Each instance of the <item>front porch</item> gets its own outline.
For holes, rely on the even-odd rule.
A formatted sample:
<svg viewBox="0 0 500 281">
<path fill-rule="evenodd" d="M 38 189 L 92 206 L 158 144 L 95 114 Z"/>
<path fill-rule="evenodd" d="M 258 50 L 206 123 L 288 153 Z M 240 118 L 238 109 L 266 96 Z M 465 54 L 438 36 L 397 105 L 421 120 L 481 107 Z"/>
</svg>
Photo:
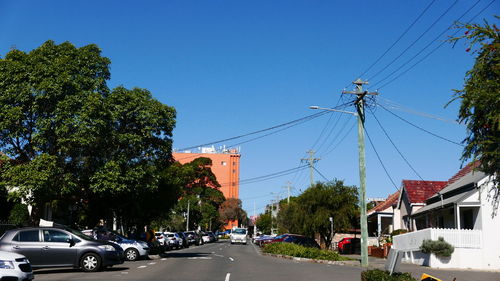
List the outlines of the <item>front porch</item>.
<svg viewBox="0 0 500 281">
<path fill-rule="evenodd" d="M 393 241 L 393 249 L 404 252 L 403 261 L 414 264 L 423 265 L 435 268 L 461 268 L 484 269 L 500 269 L 500 265 L 488 260 L 483 239 L 483 230 L 453 229 L 427 228 L 422 230 L 394 236 Z M 451 257 L 447 258 L 437 257 L 433 254 L 426 254 L 421 252 L 420 247 L 424 239 L 438 240 L 439 237 L 443 237 L 445 241 L 451 244 L 455 249 Z"/>
</svg>

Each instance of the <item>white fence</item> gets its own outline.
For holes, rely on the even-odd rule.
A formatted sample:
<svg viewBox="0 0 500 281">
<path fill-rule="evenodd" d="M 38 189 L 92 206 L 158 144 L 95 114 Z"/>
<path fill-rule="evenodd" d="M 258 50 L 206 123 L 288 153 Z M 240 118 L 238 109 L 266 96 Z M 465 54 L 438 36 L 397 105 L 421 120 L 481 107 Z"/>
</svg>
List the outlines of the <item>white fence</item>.
<svg viewBox="0 0 500 281">
<path fill-rule="evenodd" d="M 450 229 L 427 228 L 422 230 L 398 235 L 393 237 L 393 248 L 402 251 L 418 251 L 424 239 L 438 240 L 439 237 L 443 237 L 445 241 L 449 243 L 456 248 L 469 248 L 478 249 L 482 248 L 482 234 L 481 230 Z"/>
</svg>

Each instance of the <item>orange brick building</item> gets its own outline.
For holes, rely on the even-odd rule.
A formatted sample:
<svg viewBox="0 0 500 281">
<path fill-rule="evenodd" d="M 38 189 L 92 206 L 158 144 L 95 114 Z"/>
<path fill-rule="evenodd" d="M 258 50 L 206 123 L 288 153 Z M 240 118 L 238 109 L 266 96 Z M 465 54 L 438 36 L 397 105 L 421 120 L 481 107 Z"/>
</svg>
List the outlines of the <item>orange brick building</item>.
<svg viewBox="0 0 500 281">
<path fill-rule="evenodd" d="M 174 159 L 182 164 L 190 162 L 199 157 L 205 157 L 212 160 L 212 165 L 211 169 L 216 177 L 219 184 L 221 185 L 220 190 L 226 198 L 239 198 L 239 181 L 240 159 L 240 155 L 236 149 L 228 150 L 216 151 L 216 149 L 212 147 L 213 148 L 201 148 L 200 153 L 184 152 L 173 152 L 172 154 Z M 229 221 L 225 228 L 230 229 L 238 226 L 238 221 Z"/>
</svg>

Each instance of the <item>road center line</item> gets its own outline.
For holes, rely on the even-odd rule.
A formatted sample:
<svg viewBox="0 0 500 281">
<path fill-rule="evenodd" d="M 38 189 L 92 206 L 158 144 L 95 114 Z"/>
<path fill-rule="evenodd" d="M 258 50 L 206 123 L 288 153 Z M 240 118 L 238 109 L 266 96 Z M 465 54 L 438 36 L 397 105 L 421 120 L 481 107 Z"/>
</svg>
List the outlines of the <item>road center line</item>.
<svg viewBox="0 0 500 281">
<path fill-rule="evenodd" d="M 233 261 L 235 260 L 231 257 L 228 258 L 232 261 Z"/>
<path fill-rule="evenodd" d="M 226 278 L 225 276 L 225 281 L 229 281 L 230 279 L 230 273 L 227 273 Z"/>
<path fill-rule="evenodd" d="M 148 266 L 143 265 L 141 266 L 137 267 L 139 268 L 146 268 Z"/>
</svg>

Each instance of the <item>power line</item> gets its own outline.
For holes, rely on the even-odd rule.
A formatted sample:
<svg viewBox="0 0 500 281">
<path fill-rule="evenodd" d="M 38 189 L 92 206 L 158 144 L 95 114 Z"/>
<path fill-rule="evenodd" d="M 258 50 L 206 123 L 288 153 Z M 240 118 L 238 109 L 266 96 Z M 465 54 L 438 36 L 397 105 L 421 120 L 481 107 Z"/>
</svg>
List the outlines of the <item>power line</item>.
<svg viewBox="0 0 500 281">
<path fill-rule="evenodd" d="M 387 75 L 382 79 L 373 84 L 372 87 L 374 87 L 379 84 L 386 80 L 395 73 L 407 65 L 429 47 L 434 43 L 443 35 L 450 30 L 450 29 L 455 24 L 451 24 L 445 29 L 437 36 L 432 40 L 423 48 L 412 57 L 405 62 L 399 67 L 392 72 Z M 472 10 L 481 0 L 478 0 L 458 18 L 453 22 L 455 22 L 459 21 L 459 20 Z M 398 78 L 402 75 L 409 71 L 412 67 L 404 71 L 403 73 L 402 73 L 392 80 L 385 84 L 381 87 L 379 89 L 385 86 Z M 422 59 L 417 64 L 421 62 L 422 60 L 426 58 L 437 49 L 437 47 L 435 50 L 431 52 Z M 445 41 L 441 44 L 440 44 L 438 48 L 443 45 L 446 41 Z M 495 1 L 493 0 L 487 7 Z"/>
<path fill-rule="evenodd" d="M 369 142 L 377 157 L 381 165 L 387 176 L 395 188 L 399 191 L 399 189 L 390 175 L 378 152 L 377 151 L 367 130 L 365 126 L 364 128 L 365 132 L 368 138 Z"/>
<path fill-rule="evenodd" d="M 423 57 L 414 64 L 409 67 L 405 70 L 392 79 L 381 86 L 378 88 L 380 89 L 390 84 L 412 69 L 417 65 L 423 61 L 436 51 L 446 43 L 447 43 L 447 41 L 443 41 L 443 42 L 433 49 Z M 490 3 L 468 21 L 470 22 L 473 20 L 483 12 L 496 1 L 492 0 Z M 477 3 L 481 1 L 482 0 L 479 0 L 460 17 L 457 21 L 472 9 Z M 452 37 L 456 35 L 461 30 L 457 30 L 450 36 Z M 382 81 L 375 83 L 374 85 L 378 84 Z M 453 24 L 449 26 L 453 26 Z M 448 27 L 448 29 L 446 31 L 450 29 Z M 404 63 L 403 66 L 405 66 Z"/>
<path fill-rule="evenodd" d="M 425 180 L 420 176 L 420 175 L 413 167 L 395 144 L 386 131 L 374 113 L 370 108 L 370 111 L 372 115 L 375 119 L 387 138 L 388 138 L 390 142 L 396 150 L 401 157 L 414 173 L 423 181 Z"/>
<path fill-rule="evenodd" d="M 322 176 L 324 180 L 328 182 L 329 181 L 331 180 L 329 180 L 315 167 L 313 167 L 314 170 L 321 176 Z"/>
<path fill-rule="evenodd" d="M 427 133 L 431 135 L 446 141 L 460 146 L 464 146 L 464 145 L 446 138 L 438 135 L 427 130 L 421 127 L 414 124 L 400 116 L 394 113 L 386 108 L 382 105 L 380 104 L 376 104 L 394 116 L 405 122 L 410 125 Z"/>
<path fill-rule="evenodd" d="M 320 156 L 323 157 L 329 154 L 335 150 L 345 139 L 351 132 L 355 126 L 356 124 L 356 122 L 353 122 L 351 126 L 344 136 L 342 138 L 332 149 L 325 153 Z"/>
<path fill-rule="evenodd" d="M 416 23 L 427 11 L 430 7 L 434 4 L 435 0 L 433 0 L 418 16 L 406 29 L 392 44 L 389 48 L 387 48 L 385 52 L 376 59 L 364 72 L 359 75 L 358 76 L 358 77 L 362 77 L 364 75 L 384 57 L 406 34 Z"/>
<path fill-rule="evenodd" d="M 389 63 L 384 67 L 369 78 L 367 80 L 371 80 L 377 76 L 384 71 L 397 60 L 404 54 L 412 47 L 429 31 L 453 8 L 458 2 L 458 0 L 456 0 L 426 29 L 419 37 L 415 40 L 404 50 Z"/>
</svg>

